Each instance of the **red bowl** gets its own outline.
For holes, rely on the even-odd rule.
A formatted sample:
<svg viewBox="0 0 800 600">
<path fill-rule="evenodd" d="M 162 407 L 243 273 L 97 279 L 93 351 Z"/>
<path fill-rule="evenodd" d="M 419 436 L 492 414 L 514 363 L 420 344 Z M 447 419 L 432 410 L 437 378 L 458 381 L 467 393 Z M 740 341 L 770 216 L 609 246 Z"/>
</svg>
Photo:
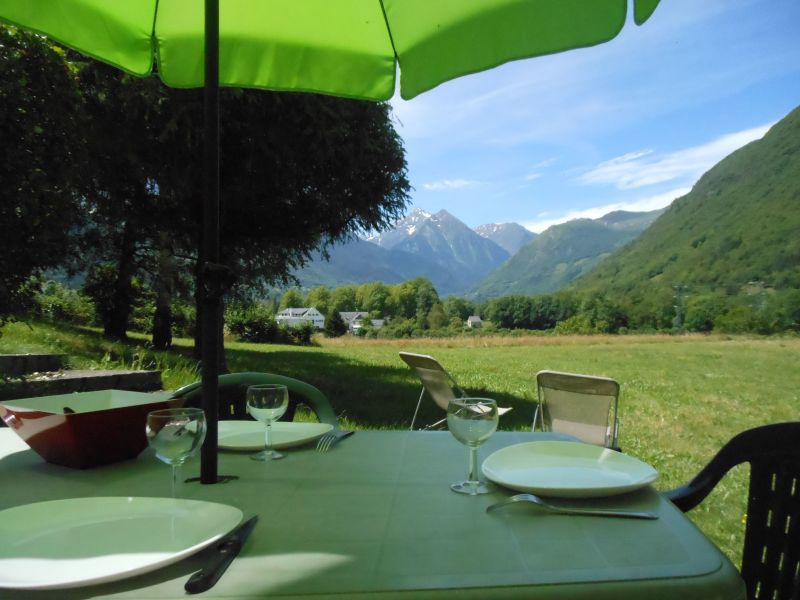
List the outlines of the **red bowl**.
<svg viewBox="0 0 800 600">
<path fill-rule="evenodd" d="M 146 416 L 150 411 L 179 406 L 183 400 L 170 400 L 170 393 L 145 393 L 120 390 L 95 391 L 3 401 L 0 405 L 0 418 L 47 462 L 69 467 L 83 469 L 134 458 L 148 445 L 145 432 Z"/>
</svg>

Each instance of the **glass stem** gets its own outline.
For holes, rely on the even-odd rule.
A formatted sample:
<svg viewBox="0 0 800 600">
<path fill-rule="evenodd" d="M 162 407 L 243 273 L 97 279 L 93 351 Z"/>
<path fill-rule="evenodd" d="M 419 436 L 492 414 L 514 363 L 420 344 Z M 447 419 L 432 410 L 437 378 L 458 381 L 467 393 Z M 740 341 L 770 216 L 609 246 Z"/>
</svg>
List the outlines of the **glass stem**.
<svg viewBox="0 0 800 600">
<path fill-rule="evenodd" d="M 176 464 L 172 464 L 172 484 L 171 488 L 172 492 L 172 498 L 177 498 L 179 493 L 180 487 L 180 479 L 179 474 L 180 466 Z"/>
<path fill-rule="evenodd" d="M 267 455 L 271 455 L 270 438 L 271 421 L 268 421 L 266 425 L 265 440 L 265 446 Z"/>
<path fill-rule="evenodd" d="M 469 455 L 468 476 L 467 480 L 470 482 L 478 482 L 478 446 L 469 446 Z"/>
</svg>

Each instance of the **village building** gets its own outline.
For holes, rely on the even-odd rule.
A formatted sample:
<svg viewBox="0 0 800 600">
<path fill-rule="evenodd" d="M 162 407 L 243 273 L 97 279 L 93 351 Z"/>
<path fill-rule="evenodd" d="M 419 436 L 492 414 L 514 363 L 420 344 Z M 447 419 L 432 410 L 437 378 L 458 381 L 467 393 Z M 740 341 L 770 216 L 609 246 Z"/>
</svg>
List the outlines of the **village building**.
<svg viewBox="0 0 800 600">
<path fill-rule="evenodd" d="M 351 312 L 339 312 L 340 316 L 347 326 L 350 333 L 357 333 L 368 322 L 373 329 L 378 329 L 384 326 L 386 319 L 369 319 L 369 312 L 359 311 L 353 311 Z"/>
<path fill-rule="evenodd" d="M 347 311 L 345 312 L 340 312 L 339 315 L 347 326 L 349 332 L 353 333 L 360 329 L 362 319 L 369 319 L 369 313 L 362 311 Z"/>
<path fill-rule="evenodd" d="M 482 321 L 480 316 L 474 315 L 473 316 L 469 316 L 466 323 L 469 328 L 473 329 L 482 328 Z"/>
<path fill-rule="evenodd" d="M 316 329 L 324 329 L 325 317 L 315 307 L 303 307 L 301 308 L 286 308 L 277 313 L 275 318 L 278 323 L 285 326 L 294 327 L 300 326 L 304 323 L 312 323 Z"/>
</svg>

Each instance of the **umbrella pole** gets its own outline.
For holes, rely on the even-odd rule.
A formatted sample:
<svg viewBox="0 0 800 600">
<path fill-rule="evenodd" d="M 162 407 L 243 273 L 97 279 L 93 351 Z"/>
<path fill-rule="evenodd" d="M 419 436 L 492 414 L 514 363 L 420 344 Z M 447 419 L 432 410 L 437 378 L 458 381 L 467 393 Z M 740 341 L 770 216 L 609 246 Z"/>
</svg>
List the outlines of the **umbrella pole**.
<svg viewBox="0 0 800 600">
<path fill-rule="evenodd" d="M 207 419 L 207 434 L 201 450 L 201 484 L 217 483 L 218 376 L 220 321 L 220 288 L 209 265 L 220 265 L 220 245 L 219 137 L 219 0 L 205 0 L 205 48 L 204 111 L 205 133 L 204 161 L 205 189 L 203 208 L 203 250 L 201 260 L 202 284 L 205 288 L 201 294 L 203 307 L 201 341 L 202 369 L 201 373 L 202 387 L 202 405 Z"/>
</svg>

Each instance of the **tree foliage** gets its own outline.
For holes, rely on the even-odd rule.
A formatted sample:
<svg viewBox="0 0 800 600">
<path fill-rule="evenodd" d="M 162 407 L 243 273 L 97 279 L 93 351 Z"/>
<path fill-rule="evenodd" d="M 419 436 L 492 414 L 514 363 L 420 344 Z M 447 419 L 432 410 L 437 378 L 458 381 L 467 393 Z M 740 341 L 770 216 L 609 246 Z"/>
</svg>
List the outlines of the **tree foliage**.
<svg viewBox="0 0 800 600">
<path fill-rule="evenodd" d="M 198 269 L 203 171 L 203 90 L 176 90 L 165 87 L 157 78 L 138 79 L 91 60 L 67 61 L 63 52 L 43 39 L 3 28 L 0 61 L 4 75 L 0 83 L 0 122 L 4 139 L 20 139 L 20 146 L 4 145 L 0 232 L 20 256 L 6 252 L 0 301 L 0 315 L 9 312 L 14 292 L 34 270 L 64 263 L 70 243 L 83 243 L 70 267 L 86 272 L 98 264 L 113 264 L 116 276 L 107 286 L 113 306 L 103 325 L 108 336 L 123 337 L 131 319 L 132 282 L 137 276 L 155 289 L 162 327 L 167 309 Z M 402 144 L 391 123 L 388 105 L 314 95 L 228 89 L 221 90 L 221 246 L 223 261 L 236 275 L 235 298 L 273 282 L 289 280 L 291 271 L 303 264 L 314 250 L 362 230 L 384 228 L 398 217 L 407 203 L 409 186 Z"/>
<path fill-rule="evenodd" d="M 347 333 L 348 329 L 347 325 L 338 312 L 333 311 L 326 319 L 324 330 L 326 335 L 329 337 L 339 337 Z"/>
<path fill-rule="evenodd" d="M 72 250 L 72 234 L 79 221 L 78 200 L 82 193 L 86 164 L 82 141 L 83 126 L 82 100 L 73 70 L 61 51 L 54 48 L 39 36 L 0 25 L 0 140 L 0 232 L 3 248 L 0 256 L 0 321 L 24 309 L 26 302 L 24 283 L 33 274 L 59 265 Z"/>
</svg>

